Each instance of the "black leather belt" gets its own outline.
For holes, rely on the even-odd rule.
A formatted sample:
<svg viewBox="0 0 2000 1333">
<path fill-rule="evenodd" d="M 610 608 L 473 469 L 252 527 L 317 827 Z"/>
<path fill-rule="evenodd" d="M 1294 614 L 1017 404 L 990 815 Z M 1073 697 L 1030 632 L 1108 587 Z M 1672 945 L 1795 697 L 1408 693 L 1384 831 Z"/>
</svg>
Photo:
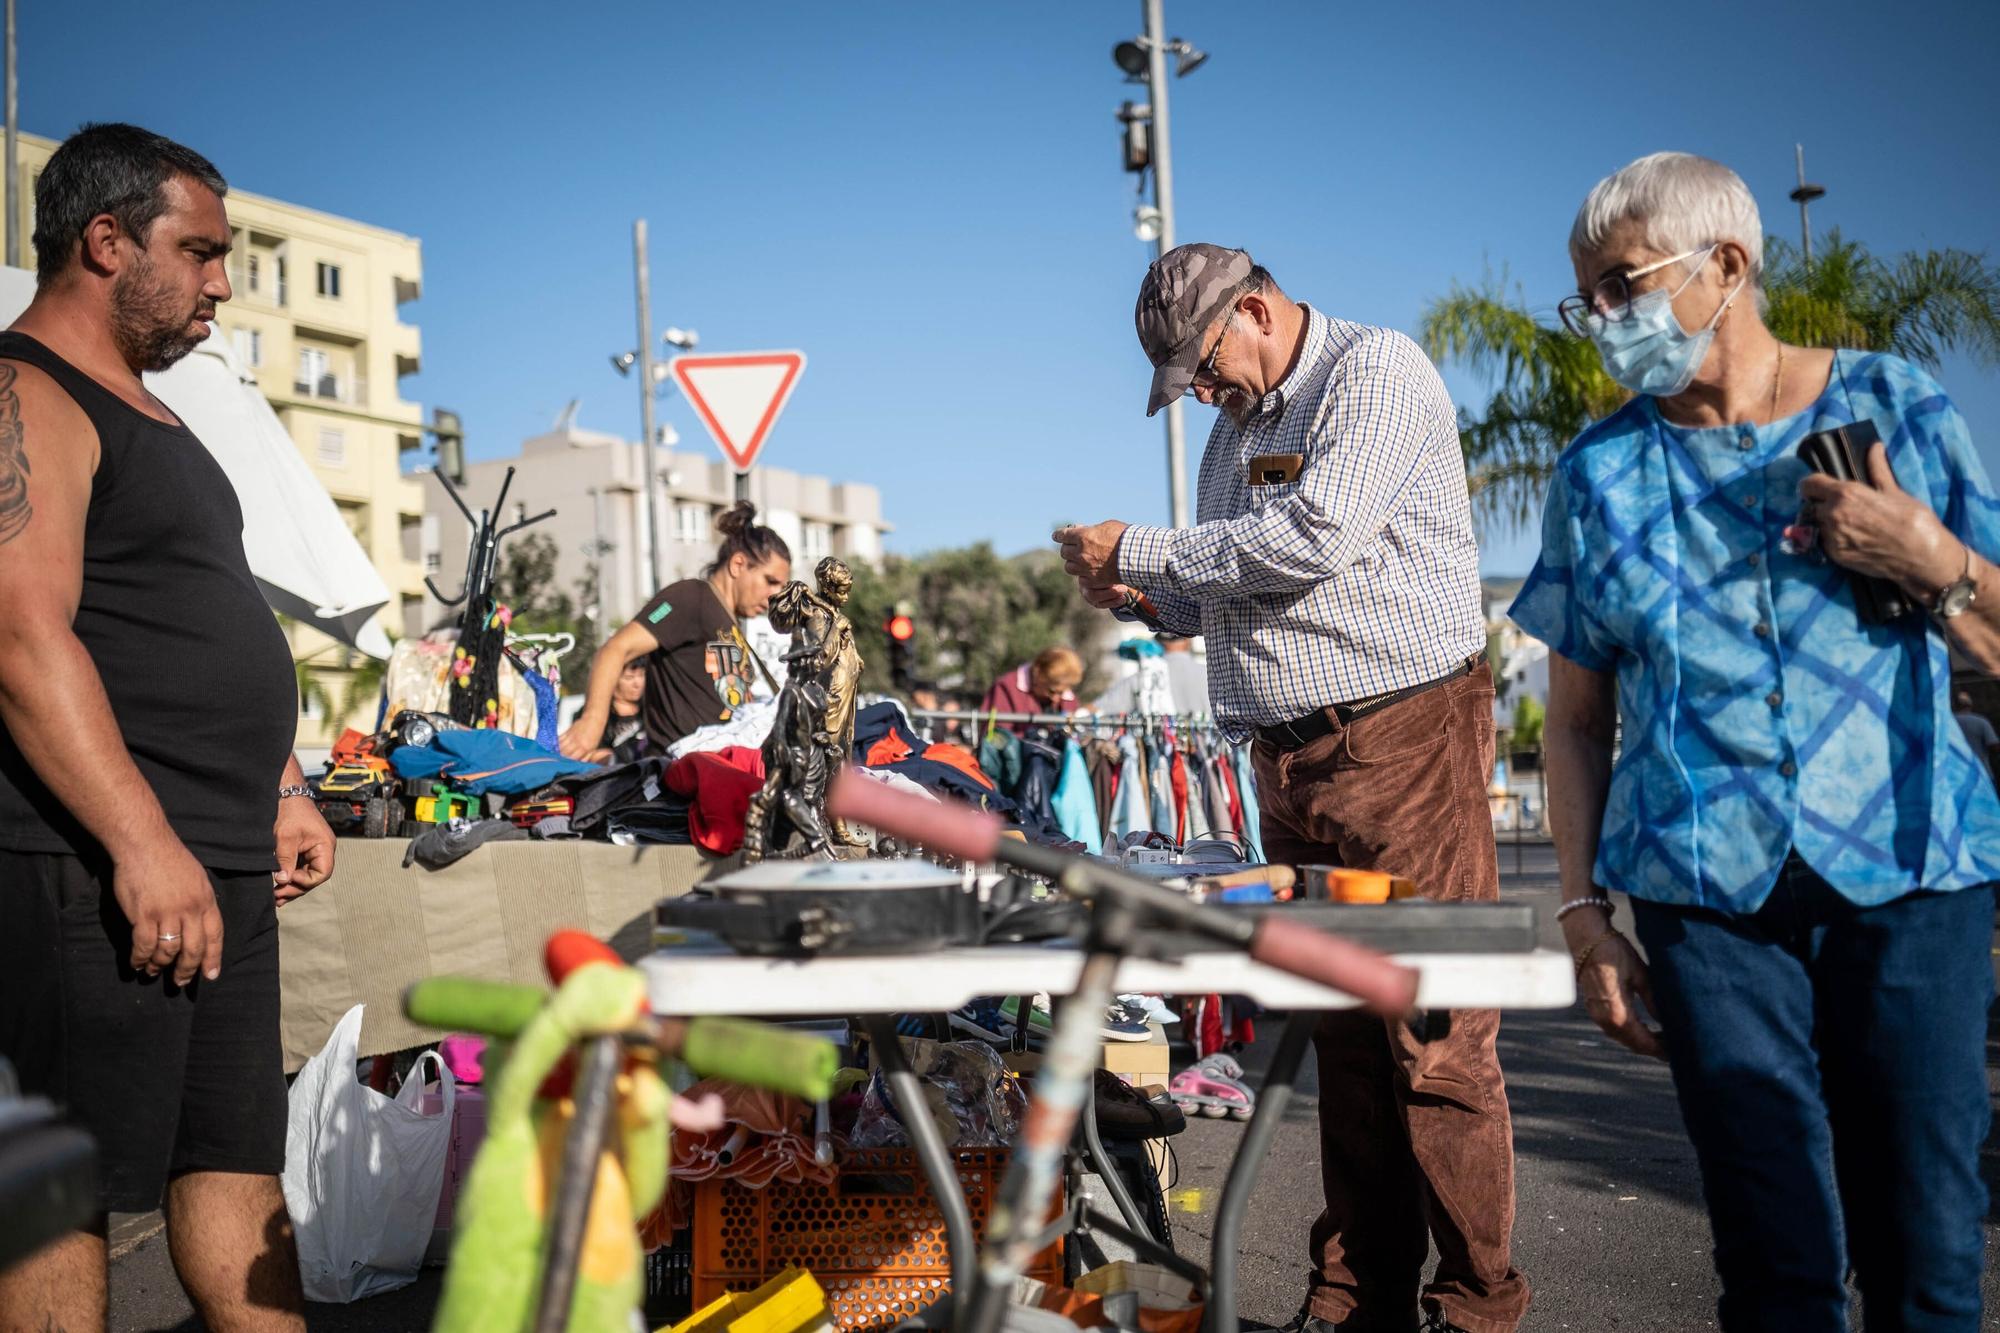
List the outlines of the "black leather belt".
<svg viewBox="0 0 2000 1333">
<path fill-rule="evenodd" d="M 1298 749 L 1371 712 L 1418 695 L 1476 671 L 1486 660 L 1484 652 L 1475 654 L 1443 676 L 1389 693 L 1331 706 L 1286 722 L 1256 729 L 1258 740 L 1280 750 Z"/>
</svg>

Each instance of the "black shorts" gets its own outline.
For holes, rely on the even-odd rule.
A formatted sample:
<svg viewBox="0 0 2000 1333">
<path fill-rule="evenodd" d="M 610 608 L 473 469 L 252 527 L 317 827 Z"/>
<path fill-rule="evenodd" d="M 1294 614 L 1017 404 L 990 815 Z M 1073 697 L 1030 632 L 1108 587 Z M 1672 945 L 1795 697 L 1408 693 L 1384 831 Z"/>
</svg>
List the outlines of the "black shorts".
<svg viewBox="0 0 2000 1333">
<path fill-rule="evenodd" d="M 100 1156 L 100 1204 L 106 1211 L 145 1212 L 159 1207 L 169 1176 L 203 1170 L 278 1175 L 283 1166 L 288 1114 L 281 1047 L 278 926 L 270 872 L 209 871 L 224 926 L 223 970 L 215 982 L 198 976 L 185 989 L 130 968 L 130 928 L 110 889 L 109 877 L 74 855 L 0 851 L 0 939 L 6 942 L 0 973 L 0 1053 L 15 1065 L 24 1091 L 49 1098 L 96 1139 Z"/>
</svg>

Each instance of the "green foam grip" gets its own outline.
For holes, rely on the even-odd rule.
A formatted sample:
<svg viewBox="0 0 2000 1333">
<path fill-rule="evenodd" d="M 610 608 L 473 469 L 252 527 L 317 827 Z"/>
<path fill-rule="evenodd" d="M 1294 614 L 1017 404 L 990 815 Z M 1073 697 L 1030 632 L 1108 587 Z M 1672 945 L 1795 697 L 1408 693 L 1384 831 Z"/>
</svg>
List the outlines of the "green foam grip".
<svg viewBox="0 0 2000 1333">
<path fill-rule="evenodd" d="M 548 1001 L 550 992 L 539 987 L 442 975 L 414 983 L 405 991 L 404 1008 L 407 1017 L 418 1024 L 443 1030 L 483 1034 L 501 1038 L 515 1038 Z"/>
<path fill-rule="evenodd" d="M 706 1018 L 690 1020 L 682 1058 L 693 1071 L 704 1077 L 715 1077 L 750 1086 L 764 1087 L 814 1101 L 827 1099 L 839 1061 L 838 1049 L 829 1041 L 761 1023 L 731 1019 Z"/>
</svg>

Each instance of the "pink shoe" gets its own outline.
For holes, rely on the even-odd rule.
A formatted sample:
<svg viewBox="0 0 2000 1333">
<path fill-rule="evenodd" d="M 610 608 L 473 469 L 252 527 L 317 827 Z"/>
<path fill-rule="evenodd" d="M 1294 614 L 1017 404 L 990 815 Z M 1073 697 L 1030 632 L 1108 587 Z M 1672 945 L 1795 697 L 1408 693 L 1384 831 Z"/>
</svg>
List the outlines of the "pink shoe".
<svg viewBox="0 0 2000 1333">
<path fill-rule="evenodd" d="M 1213 1118 L 1229 1117 L 1239 1120 L 1249 1120 L 1254 1109 L 1254 1101 L 1242 1086 L 1219 1080 L 1208 1070 L 1195 1066 L 1184 1070 L 1172 1079 L 1168 1090 L 1176 1105 L 1186 1114 L 1194 1113 Z"/>
</svg>

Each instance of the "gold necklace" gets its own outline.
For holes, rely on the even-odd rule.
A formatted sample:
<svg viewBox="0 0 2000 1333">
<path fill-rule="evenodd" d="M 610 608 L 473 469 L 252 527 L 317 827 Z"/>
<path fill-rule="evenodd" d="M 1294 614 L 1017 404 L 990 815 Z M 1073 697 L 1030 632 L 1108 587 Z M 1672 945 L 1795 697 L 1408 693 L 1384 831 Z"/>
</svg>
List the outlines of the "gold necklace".
<svg viewBox="0 0 2000 1333">
<path fill-rule="evenodd" d="M 1777 420 L 1783 365 L 1784 344 L 1780 341 L 1777 346 L 1777 356 L 1770 413 L 1770 419 L 1773 423 Z"/>
</svg>

